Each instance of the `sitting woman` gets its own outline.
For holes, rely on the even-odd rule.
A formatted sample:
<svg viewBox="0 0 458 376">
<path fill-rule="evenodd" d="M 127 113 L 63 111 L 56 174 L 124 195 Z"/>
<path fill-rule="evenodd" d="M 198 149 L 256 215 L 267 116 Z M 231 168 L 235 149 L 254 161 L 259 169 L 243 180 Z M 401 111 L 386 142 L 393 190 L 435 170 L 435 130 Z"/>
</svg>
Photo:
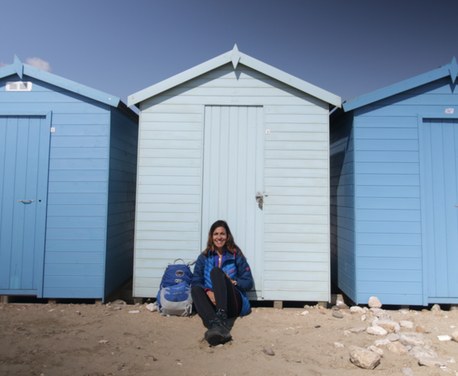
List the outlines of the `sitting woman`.
<svg viewBox="0 0 458 376">
<path fill-rule="evenodd" d="M 204 325 L 208 329 L 205 334 L 205 339 L 212 346 L 226 343 L 232 339 L 230 332 L 230 319 L 249 314 L 251 310 L 249 301 L 245 293 L 253 287 L 253 280 L 250 268 L 246 259 L 241 250 L 235 243 L 229 227 L 225 221 L 219 220 L 210 227 L 206 249 L 199 256 L 196 262 L 193 275 L 191 292 L 195 308 Z"/>
</svg>

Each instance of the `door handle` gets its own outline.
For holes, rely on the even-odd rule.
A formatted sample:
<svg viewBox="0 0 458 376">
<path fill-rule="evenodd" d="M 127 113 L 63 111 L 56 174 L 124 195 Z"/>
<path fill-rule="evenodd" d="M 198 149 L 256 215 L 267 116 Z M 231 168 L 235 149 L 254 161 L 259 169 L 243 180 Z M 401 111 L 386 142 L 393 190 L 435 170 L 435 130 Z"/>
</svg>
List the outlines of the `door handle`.
<svg viewBox="0 0 458 376">
<path fill-rule="evenodd" d="M 267 197 L 267 195 L 263 193 L 259 192 L 257 192 L 256 196 L 255 196 L 257 204 L 260 209 L 263 210 L 264 198 L 265 197 Z"/>
<path fill-rule="evenodd" d="M 34 201 L 32 200 L 18 200 L 17 202 L 25 204 L 30 204 Z"/>
</svg>

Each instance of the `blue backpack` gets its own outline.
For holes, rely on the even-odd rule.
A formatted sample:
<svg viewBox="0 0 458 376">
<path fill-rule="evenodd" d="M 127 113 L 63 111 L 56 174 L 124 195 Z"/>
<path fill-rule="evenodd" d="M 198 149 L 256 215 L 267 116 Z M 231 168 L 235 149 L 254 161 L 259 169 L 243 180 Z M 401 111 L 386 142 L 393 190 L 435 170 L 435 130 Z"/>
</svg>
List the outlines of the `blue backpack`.
<svg viewBox="0 0 458 376">
<path fill-rule="evenodd" d="M 186 264 L 182 259 L 176 259 L 173 264 L 169 264 L 166 268 L 162 277 L 158 293 L 157 294 L 157 304 L 159 312 L 164 315 L 189 316 L 192 312 L 191 281 L 193 273 L 190 268 L 190 264 Z"/>
</svg>

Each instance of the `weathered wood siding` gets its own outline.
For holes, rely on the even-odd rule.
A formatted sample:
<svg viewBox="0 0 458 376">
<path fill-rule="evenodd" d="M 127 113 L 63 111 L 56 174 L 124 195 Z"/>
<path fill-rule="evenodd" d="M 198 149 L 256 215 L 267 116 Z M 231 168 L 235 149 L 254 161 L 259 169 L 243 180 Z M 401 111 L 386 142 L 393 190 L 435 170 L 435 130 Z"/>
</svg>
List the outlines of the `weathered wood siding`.
<svg viewBox="0 0 458 376">
<path fill-rule="evenodd" d="M 329 105 L 304 94 L 240 64 L 236 71 L 229 64 L 143 102 L 141 106 L 139 140 L 134 273 L 134 296 L 142 297 L 155 296 L 165 265 L 177 258 L 194 261 L 204 246 L 201 242 L 202 178 L 204 109 L 205 105 L 224 105 L 263 106 L 265 131 L 264 192 L 269 195 L 264 199 L 264 265 L 251 265 L 263 269 L 263 298 L 287 300 L 328 300 L 329 296 Z"/>
</svg>

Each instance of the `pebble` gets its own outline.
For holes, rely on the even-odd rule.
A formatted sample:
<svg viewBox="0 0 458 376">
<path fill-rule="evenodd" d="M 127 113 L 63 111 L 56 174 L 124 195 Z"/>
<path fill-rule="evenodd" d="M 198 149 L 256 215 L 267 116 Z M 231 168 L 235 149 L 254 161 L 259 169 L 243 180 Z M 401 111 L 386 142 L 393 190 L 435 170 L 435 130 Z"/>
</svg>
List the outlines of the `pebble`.
<svg viewBox="0 0 458 376">
<path fill-rule="evenodd" d="M 399 340 L 402 344 L 407 345 L 415 346 L 424 345 L 425 343 L 424 337 L 422 334 L 418 333 L 403 333 L 402 335 L 401 333 Z"/>
<path fill-rule="evenodd" d="M 337 310 L 333 310 L 332 312 L 332 316 L 336 318 L 342 319 L 344 317 L 343 313 Z"/>
<path fill-rule="evenodd" d="M 371 326 L 366 329 L 366 332 L 373 335 L 384 336 L 388 334 L 388 332 L 383 328 L 379 326 L 375 325 L 374 325 L 372 326 Z"/>
<path fill-rule="evenodd" d="M 451 336 L 454 341 L 457 342 L 458 342 L 458 331 L 454 331 Z"/>
<path fill-rule="evenodd" d="M 382 319 L 383 320 L 378 320 L 376 321 L 376 325 L 381 327 L 385 329 L 387 332 L 392 333 L 396 333 L 400 331 L 400 326 L 397 322 L 392 320 Z"/>
<path fill-rule="evenodd" d="M 382 306 L 382 304 L 380 300 L 375 296 L 371 296 L 368 301 L 368 306 L 371 308 L 381 308 Z"/>
<path fill-rule="evenodd" d="M 268 347 L 264 347 L 263 349 L 263 353 L 264 353 L 269 356 L 274 356 L 275 354 L 274 350 L 272 348 Z"/>
<path fill-rule="evenodd" d="M 391 342 L 386 346 L 387 350 L 388 350 L 393 353 L 403 355 L 408 353 L 408 348 L 399 342 Z"/>
<path fill-rule="evenodd" d="M 399 321 L 400 327 L 409 329 L 413 329 L 414 325 L 412 321 L 404 320 Z"/>
<path fill-rule="evenodd" d="M 146 305 L 146 309 L 152 312 L 157 311 L 158 309 L 157 304 L 155 303 L 150 303 Z"/>
<path fill-rule="evenodd" d="M 374 345 L 372 345 L 368 347 L 368 351 L 369 350 L 381 356 L 382 358 L 384 354 L 384 352 L 381 348 Z"/>
<path fill-rule="evenodd" d="M 354 306 L 350 307 L 350 312 L 353 313 L 358 313 L 362 314 L 366 312 L 367 311 L 363 308 L 358 306 Z"/>
</svg>

